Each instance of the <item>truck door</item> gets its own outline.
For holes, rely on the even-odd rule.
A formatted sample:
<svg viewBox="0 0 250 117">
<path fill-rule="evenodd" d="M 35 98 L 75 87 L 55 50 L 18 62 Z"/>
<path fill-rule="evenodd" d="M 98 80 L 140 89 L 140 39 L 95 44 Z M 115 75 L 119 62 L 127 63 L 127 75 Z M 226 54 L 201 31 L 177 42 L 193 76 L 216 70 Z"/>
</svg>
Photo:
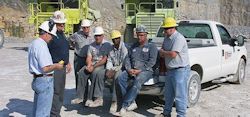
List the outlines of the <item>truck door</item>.
<svg viewBox="0 0 250 117">
<path fill-rule="evenodd" d="M 221 75 L 224 76 L 230 74 L 232 74 L 233 73 L 235 68 L 233 67 L 235 67 L 237 63 L 236 59 L 236 55 L 235 48 L 230 45 L 231 36 L 230 36 L 228 32 L 223 26 L 219 25 L 217 25 L 217 26 L 220 36 L 222 44 L 222 51 L 221 49 L 222 53 L 221 58 L 222 59 L 221 70 Z"/>
</svg>

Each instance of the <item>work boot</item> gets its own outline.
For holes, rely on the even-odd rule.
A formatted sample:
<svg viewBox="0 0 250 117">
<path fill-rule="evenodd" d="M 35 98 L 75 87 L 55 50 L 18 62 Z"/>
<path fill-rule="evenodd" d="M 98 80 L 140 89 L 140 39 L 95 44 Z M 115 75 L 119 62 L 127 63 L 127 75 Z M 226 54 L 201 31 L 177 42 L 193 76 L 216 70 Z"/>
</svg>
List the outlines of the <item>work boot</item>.
<svg viewBox="0 0 250 117">
<path fill-rule="evenodd" d="M 101 98 L 97 98 L 94 102 L 89 105 L 89 107 L 96 107 L 103 106 L 103 99 Z"/>
<path fill-rule="evenodd" d="M 85 103 L 86 108 L 87 107 L 93 103 L 93 101 L 88 99 Z"/>
<path fill-rule="evenodd" d="M 136 109 L 137 109 L 138 106 L 137 105 L 135 101 L 132 102 L 134 103 L 131 103 L 127 109 L 128 111 L 132 111 Z"/>
<path fill-rule="evenodd" d="M 84 101 L 82 100 L 84 99 L 79 98 L 74 98 L 76 99 L 71 100 L 71 104 L 79 104 Z"/>
<path fill-rule="evenodd" d="M 117 102 L 115 101 L 113 101 L 111 105 L 110 110 L 110 111 L 108 112 L 113 113 L 117 111 Z"/>
</svg>

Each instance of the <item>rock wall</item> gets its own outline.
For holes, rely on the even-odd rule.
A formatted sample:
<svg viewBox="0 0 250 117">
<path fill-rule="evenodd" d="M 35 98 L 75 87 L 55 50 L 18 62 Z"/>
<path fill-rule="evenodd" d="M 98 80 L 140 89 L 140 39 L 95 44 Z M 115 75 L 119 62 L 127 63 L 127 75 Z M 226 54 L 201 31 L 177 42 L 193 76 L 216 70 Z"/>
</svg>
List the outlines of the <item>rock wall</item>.
<svg viewBox="0 0 250 117">
<path fill-rule="evenodd" d="M 220 22 L 226 25 L 245 26 L 250 26 L 250 0 L 179 0 L 179 6 L 177 9 L 177 15 L 178 19 L 201 19 L 212 20 Z"/>
</svg>

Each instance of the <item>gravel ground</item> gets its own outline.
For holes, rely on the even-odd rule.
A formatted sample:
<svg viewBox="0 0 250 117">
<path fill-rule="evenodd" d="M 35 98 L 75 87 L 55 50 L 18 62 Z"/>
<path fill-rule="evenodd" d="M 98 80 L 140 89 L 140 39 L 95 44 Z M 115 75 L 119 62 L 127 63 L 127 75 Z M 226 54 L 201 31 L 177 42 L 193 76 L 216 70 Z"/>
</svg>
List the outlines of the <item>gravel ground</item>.
<svg viewBox="0 0 250 117">
<path fill-rule="evenodd" d="M 28 72 L 27 53 L 27 49 L 28 43 L 24 43 L 12 41 L 7 41 L 2 49 L 0 49 L 0 55 L 2 59 L 0 61 L 0 70 L 1 68 L 0 77 L 0 84 L 1 88 L 0 93 L 0 117 L 12 116 L 16 117 L 31 116 L 33 101 L 33 92 L 31 88 L 32 76 Z M 250 89 L 249 91 L 250 83 L 250 72 L 247 71 L 246 79 L 245 84 L 241 85 L 226 83 L 215 85 L 206 84 L 202 90 L 200 99 L 196 106 L 188 109 L 188 117 L 250 117 Z M 105 90 L 105 94 L 104 99 L 105 100 L 104 107 L 96 108 L 86 108 L 80 105 L 71 105 L 70 100 L 74 98 L 75 94 L 75 84 L 73 72 L 72 72 L 67 75 L 67 78 L 65 92 L 65 98 L 64 105 L 61 111 L 62 117 L 70 117 L 87 116 L 91 117 L 98 116 L 112 116 L 109 112 L 110 100 L 111 94 L 110 96 L 109 90 Z M 137 101 L 139 108 L 132 112 L 128 113 L 128 117 L 135 116 L 140 117 L 149 116 L 153 116 L 162 112 L 162 108 L 163 102 L 156 97 L 152 96 L 138 96 Z M 71 64 L 73 61 L 73 51 L 71 51 L 70 56 Z M 175 109 L 173 111 L 173 116 L 176 116 Z M 250 43 L 247 43 L 248 48 L 250 48 Z M 248 62 L 248 68 L 249 66 L 249 60 Z"/>
</svg>

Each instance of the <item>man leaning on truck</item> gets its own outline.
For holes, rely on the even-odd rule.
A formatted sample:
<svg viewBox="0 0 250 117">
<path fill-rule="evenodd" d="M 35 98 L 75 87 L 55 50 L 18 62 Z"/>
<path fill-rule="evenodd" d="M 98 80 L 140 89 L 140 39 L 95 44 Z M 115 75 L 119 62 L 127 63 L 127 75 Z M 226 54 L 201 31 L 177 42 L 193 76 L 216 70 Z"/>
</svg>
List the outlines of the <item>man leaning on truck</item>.
<svg viewBox="0 0 250 117">
<path fill-rule="evenodd" d="M 162 26 L 164 29 L 165 38 L 162 47 L 159 51 L 161 58 L 162 56 L 165 60 L 165 65 L 168 70 L 167 70 L 165 82 L 165 94 L 164 92 L 165 100 L 165 104 L 164 111 L 161 115 L 161 116 L 170 117 L 174 100 L 175 100 L 177 115 L 179 117 L 185 117 L 186 115 L 187 101 L 187 83 L 190 73 L 190 69 L 188 51 L 188 47 L 185 39 L 184 36 L 177 31 L 176 28 L 178 26 L 175 20 L 174 19 L 169 17 L 170 18 L 165 18 L 165 19 Z"/>
</svg>

